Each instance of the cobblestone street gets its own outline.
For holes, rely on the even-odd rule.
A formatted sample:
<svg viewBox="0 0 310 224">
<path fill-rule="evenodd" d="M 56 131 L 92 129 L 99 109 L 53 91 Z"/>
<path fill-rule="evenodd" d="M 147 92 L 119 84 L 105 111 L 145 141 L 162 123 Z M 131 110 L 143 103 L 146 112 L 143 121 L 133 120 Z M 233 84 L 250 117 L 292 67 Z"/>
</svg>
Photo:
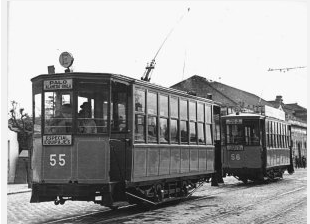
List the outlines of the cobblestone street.
<svg viewBox="0 0 310 224">
<path fill-rule="evenodd" d="M 285 174 L 283 180 L 271 183 L 260 185 L 254 185 L 249 182 L 248 187 L 230 176 L 224 179 L 225 183 L 217 187 L 212 187 L 207 183 L 193 195 L 193 198 L 187 201 L 154 209 L 149 211 L 139 211 L 129 216 L 120 216 L 117 220 L 113 219 L 105 220 L 101 223 L 204 223 L 207 221 L 210 223 L 282 223 L 283 219 L 287 223 L 306 223 L 306 201 L 304 201 L 306 190 L 306 182 L 307 178 L 305 169 L 299 169 L 292 175 Z M 104 214 L 97 220 L 98 217 L 90 214 L 99 214 L 110 209 L 95 204 L 92 202 L 76 202 L 69 201 L 62 205 L 55 206 L 53 202 L 35 203 L 29 203 L 31 192 L 27 192 L 7 195 L 7 217 L 8 223 L 43 223 L 73 217 L 82 217 L 76 218 L 74 222 L 69 220 L 58 223 L 88 223 L 107 218 Z M 300 204 L 291 209 L 286 208 L 287 204 L 294 205 L 298 200 Z M 275 217 L 266 222 L 262 222 L 266 216 Z M 286 210 L 285 215 L 280 212 Z M 293 196 L 289 193 L 295 193 Z"/>
</svg>

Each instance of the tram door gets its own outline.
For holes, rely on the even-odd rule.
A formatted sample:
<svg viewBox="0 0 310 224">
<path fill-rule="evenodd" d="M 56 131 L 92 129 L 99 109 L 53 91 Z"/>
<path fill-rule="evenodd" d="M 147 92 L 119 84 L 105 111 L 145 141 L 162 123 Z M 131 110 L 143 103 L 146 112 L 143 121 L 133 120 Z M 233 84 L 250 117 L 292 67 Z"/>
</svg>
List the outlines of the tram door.
<svg viewBox="0 0 310 224">
<path fill-rule="evenodd" d="M 118 181 L 126 179 L 126 167 L 130 162 L 125 160 L 131 157 L 125 155 L 129 153 L 128 149 L 130 141 L 129 142 L 130 136 L 128 130 L 128 102 L 131 101 L 127 98 L 131 95 L 129 93 L 130 89 L 128 85 L 116 81 L 111 83 L 111 124 L 110 147 L 110 181 Z"/>
<path fill-rule="evenodd" d="M 93 81 L 92 82 L 85 80 L 78 83 L 76 115 L 76 130 L 74 155 L 76 155 L 76 166 L 75 170 L 76 172 L 75 177 L 79 183 L 88 182 L 105 182 L 109 181 L 109 163 L 110 151 L 108 127 L 109 92 L 109 86 L 107 82 Z"/>
</svg>

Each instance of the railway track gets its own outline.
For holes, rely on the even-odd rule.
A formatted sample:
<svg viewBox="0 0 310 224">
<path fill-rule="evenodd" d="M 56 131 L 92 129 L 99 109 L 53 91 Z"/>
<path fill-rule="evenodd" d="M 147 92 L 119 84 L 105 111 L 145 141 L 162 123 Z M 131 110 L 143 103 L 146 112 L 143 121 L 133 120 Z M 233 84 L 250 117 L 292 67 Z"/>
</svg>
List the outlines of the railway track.
<svg viewBox="0 0 310 224">
<path fill-rule="evenodd" d="M 254 203 L 250 203 L 243 206 L 240 206 L 236 208 L 228 210 L 223 213 L 214 215 L 205 215 L 200 217 L 200 218 L 193 220 L 190 222 L 187 223 L 189 224 L 200 223 L 204 223 L 208 220 L 212 219 L 213 220 L 221 218 L 224 218 L 228 216 L 236 213 L 237 210 L 238 212 L 239 213 L 244 212 L 255 206 L 266 203 L 266 202 L 280 198 L 286 195 L 291 194 L 298 191 L 304 190 L 306 187 L 304 186 L 299 188 L 298 188 L 291 191 L 276 195 L 272 197 L 269 197 L 267 198 Z M 284 213 L 278 212 L 280 213 L 276 213 L 276 215 Z M 293 208 L 296 207 L 298 206 L 294 206 Z M 289 210 L 292 209 L 291 207 Z M 264 223 L 265 221 L 261 222 Z M 268 221 L 267 218 L 266 221 Z"/>
<path fill-rule="evenodd" d="M 122 220 L 126 219 L 130 219 L 142 214 L 150 210 L 136 205 L 128 205 L 119 207 L 119 209 L 114 211 L 106 207 L 102 207 L 102 210 L 78 216 L 65 218 L 48 222 L 48 224 L 65 223 L 82 223 L 89 222 L 90 219 L 92 223 L 115 223 Z M 212 198 L 222 194 L 245 190 L 251 188 L 258 188 L 270 183 L 266 182 L 268 183 L 260 184 L 250 183 L 246 184 L 240 183 L 226 184 L 218 187 L 219 190 L 211 194 L 206 195 L 202 196 L 193 196 L 176 201 L 167 203 L 160 206 L 154 208 L 159 208 L 163 206 L 171 206 L 171 203 L 187 204 L 199 207 L 195 202 L 204 200 Z M 302 190 L 306 187 L 302 187 L 297 189 L 287 192 L 262 200 L 255 204 L 251 203 L 244 206 L 238 207 L 238 211 L 244 211 L 254 206 L 254 205 L 261 204 L 266 202 L 283 196 L 289 194 Z M 223 218 L 232 214 L 237 211 L 235 208 L 218 215 L 206 215 L 194 220 L 189 223 L 204 223 L 208 219 L 214 219 Z M 282 181 L 273 181 L 272 184 L 285 184 L 291 180 L 285 179 L 280 180 Z M 196 193 L 202 192 L 204 190 L 198 190 Z"/>
<path fill-rule="evenodd" d="M 268 223 L 272 223 L 272 219 L 276 219 L 276 218 L 281 216 L 300 206 L 307 203 L 307 197 L 304 197 L 296 203 L 295 203 L 292 205 L 279 211 L 279 212 L 274 213 L 273 215 L 261 218 L 254 221 L 255 224 L 261 224 Z"/>
</svg>

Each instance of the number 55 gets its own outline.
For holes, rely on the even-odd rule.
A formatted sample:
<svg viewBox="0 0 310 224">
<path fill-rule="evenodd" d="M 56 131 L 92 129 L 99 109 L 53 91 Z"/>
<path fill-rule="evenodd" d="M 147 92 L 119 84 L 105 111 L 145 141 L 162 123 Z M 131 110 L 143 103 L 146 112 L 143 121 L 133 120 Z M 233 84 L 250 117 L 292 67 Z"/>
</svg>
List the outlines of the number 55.
<svg viewBox="0 0 310 224">
<path fill-rule="evenodd" d="M 56 160 L 57 156 L 56 154 L 50 154 L 50 164 L 51 166 L 55 166 L 57 162 Z M 64 166 L 65 164 L 65 159 L 62 157 L 65 157 L 65 154 L 59 154 L 59 164 L 60 166 Z"/>
</svg>

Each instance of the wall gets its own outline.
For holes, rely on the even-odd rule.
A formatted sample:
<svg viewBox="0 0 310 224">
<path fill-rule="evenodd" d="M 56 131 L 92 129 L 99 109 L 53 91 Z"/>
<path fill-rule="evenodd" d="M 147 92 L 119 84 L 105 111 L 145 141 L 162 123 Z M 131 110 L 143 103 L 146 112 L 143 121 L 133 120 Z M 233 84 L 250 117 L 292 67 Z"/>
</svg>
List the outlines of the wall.
<svg viewBox="0 0 310 224">
<path fill-rule="evenodd" d="M 8 183 L 14 183 L 16 167 L 18 159 L 19 153 L 19 147 L 17 137 L 17 133 L 8 129 L 7 149 L 8 157 L 7 156 L 8 161 L 8 168 L 7 172 L 8 176 Z"/>
</svg>

